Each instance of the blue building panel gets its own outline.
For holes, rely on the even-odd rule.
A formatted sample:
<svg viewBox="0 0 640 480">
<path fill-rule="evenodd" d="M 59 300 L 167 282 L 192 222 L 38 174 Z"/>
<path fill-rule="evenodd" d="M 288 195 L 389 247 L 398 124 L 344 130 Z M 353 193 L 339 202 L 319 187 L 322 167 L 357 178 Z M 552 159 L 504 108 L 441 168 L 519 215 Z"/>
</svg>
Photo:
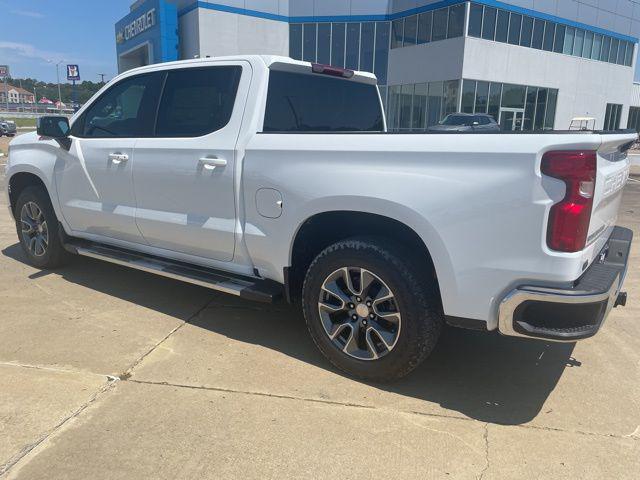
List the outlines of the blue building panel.
<svg viewBox="0 0 640 480">
<path fill-rule="evenodd" d="M 166 0 L 147 0 L 138 7 L 116 23 L 115 29 L 116 37 L 116 49 L 119 57 L 124 54 L 146 44 L 150 45 L 150 63 L 158 63 L 179 60 L 178 13 L 176 5 Z"/>
</svg>

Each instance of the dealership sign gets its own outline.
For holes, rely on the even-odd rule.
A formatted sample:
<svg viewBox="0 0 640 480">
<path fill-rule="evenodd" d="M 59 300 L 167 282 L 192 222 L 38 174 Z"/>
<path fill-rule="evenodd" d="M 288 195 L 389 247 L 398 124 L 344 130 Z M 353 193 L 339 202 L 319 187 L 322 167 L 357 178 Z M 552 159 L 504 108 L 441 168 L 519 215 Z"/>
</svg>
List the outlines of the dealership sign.
<svg viewBox="0 0 640 480">
<path fill-rule="evenodd" d="M 78 81 L 80 80 L 79 67 L 78 65 L 68 65 L 66 66 L 67 70 L 67 80 L 70 81 Z"/>
<path fill-rule="evenodd" d="M 116 40 L 118 44 L 120 44 L 133 38 L 156 25 L 156 9 L 152 8 L 147 12 L 126 25 L 116 34 Z"/>
<path fill-rule="evenodd" d="M 9 66 L 5 65 L 0 65 L 0 79 L 4 79 L 4 78 L 9 76 Z"/>
</svg>

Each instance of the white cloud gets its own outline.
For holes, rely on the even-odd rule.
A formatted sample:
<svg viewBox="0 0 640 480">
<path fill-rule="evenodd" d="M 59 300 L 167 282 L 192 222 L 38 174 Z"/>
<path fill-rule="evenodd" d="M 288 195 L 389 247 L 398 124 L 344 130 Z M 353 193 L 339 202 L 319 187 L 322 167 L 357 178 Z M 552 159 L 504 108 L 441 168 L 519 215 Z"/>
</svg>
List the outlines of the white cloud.
<svg viewBox="0 0 640 480">
<path fill-rule="evenodd" d="M 43 14 L 38 12 L 26 10 L 20 10 L 17 9 L 9 11 L 13 14 L 27 17 L 39 19 L 44 18 Z"/>
<path fill-rule="evenodd" d="M 56 62 L 60 61 L 66 58 L 71 58 L 73 57 L 60 52 L 41 50 L 30 44 L 24 43 L 5 41 L 0 40 L 0 51 L 10 58 L 25 59 L 37 59 L 46 61 L 50 60 Z"/>
</svg>

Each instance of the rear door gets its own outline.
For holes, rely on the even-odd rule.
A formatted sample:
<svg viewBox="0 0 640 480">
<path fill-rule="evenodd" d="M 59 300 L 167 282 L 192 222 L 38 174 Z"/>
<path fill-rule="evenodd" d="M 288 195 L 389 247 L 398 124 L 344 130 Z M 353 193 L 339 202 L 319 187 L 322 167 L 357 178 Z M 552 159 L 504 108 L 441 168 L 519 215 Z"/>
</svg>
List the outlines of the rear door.
<svg viewBox="0 0 640 480">
<path fill-rule="evenodd" d="M 68 155 L 63 156 L 61 161 L 56 164 L 55 177 L 62 213 L 73 231 L 137 243 L 144 243 L 135 222 L 135 201 L 132 178 L 133 150 L 137 138 L 150 135 L 153 129 L 155 110 L 163 76 L 159 73 L 149 73 L 126 78 L 115 84 L 94 101 L 74 123 L 71 132 L 72 144 Z"/>
<path fill-rule="evenodd" d="M 235 150 L 247 97 L 251 74 L 248 62 L 212 62 L 208 65 L 168 70 L 158 110 L 154 138 L 140 138 L 136 144 L 133 171 L 136 201 L 136 222 L 146 241 L 152 246 L 188 255 L 216 260 L 229 261 L 233 258 L 236 228 L 235 175 L 237 158 Z"/>
</svg>

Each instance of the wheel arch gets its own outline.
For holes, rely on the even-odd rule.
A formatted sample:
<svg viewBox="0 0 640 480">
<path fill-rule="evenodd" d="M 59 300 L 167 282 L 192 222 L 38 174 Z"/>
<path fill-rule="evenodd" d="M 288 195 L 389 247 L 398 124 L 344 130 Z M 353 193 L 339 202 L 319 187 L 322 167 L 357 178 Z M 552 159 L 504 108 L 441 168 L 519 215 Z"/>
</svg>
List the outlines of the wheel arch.
<svg viewBox="0 0 640 480">
<path fill-rule="evenodd" d="M 313 214 L 299 224 L 290 247 L 289 267 L 285 268 L 284 276 L 287 299 L 293 303 L 299 300 L 305 273 L 308 267 L 318 253 L 335 242 L 362 235 L 382 237 L 408 247 L 412 260 L 419 263 L 433 276 L 441 299 L 440 290 L 443 286 L 443 278 L 447 278 L 445 266 L 439 265 L 443 262 L 433 257 L 438 254 L 430 249 L 418 229 L 408 223 L 386 215 L 365 211 L 347 209 L 326 211 Z"/>
<path fill-rule="evenodd" d="M 53 205 L 53 201 L 50 190 L 45 181 L 40 174 L 33 171 L 21 170 L 11 174 L 7 181 L 9 204 L 11 212 L 15 215 L 15 208 L 18 198 L 24 189 L 30 186 L 37 186 L 43 188 Z"/>
</svg>

